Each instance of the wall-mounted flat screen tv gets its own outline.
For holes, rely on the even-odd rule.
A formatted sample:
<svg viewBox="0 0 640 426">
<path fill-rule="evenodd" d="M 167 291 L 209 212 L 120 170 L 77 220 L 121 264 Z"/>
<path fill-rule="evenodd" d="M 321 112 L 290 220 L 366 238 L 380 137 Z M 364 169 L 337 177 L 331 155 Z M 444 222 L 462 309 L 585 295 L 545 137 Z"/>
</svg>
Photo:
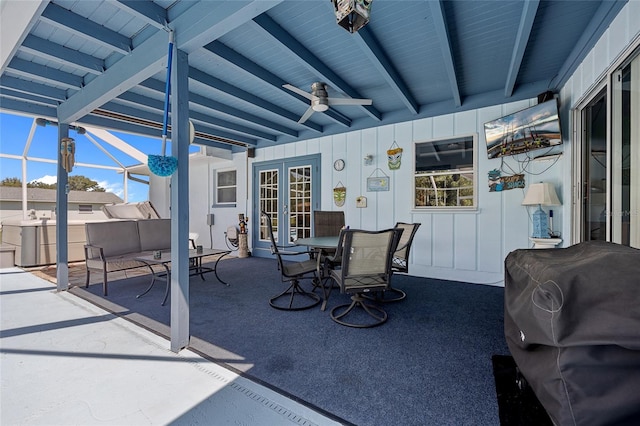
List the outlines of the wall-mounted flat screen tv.
<svg viewBox="0 0 640 426">
<path fill-rule="evenodd" d="M 522 153 L 537 149 L 547 148 L 562 144 L 560 123 L 558 113 L 558 101 L 553 99 L 484 124 L 487 147 L 488 159 Z"/>
</svg>

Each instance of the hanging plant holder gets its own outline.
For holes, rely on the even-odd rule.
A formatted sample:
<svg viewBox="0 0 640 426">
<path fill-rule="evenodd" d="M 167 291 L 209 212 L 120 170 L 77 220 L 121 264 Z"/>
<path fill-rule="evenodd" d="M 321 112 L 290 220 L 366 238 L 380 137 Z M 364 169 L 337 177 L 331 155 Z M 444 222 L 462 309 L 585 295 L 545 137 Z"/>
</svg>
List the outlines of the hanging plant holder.
<svg viewBox="0 0 640 426">
<path fill-rule="evenodd" d="M 334 202 L 337 207 L 341 207 L 345 204 L 346 196 L 346 187 L 341 183 L 343 182 L 339 182 L 333 190 L 333 194 Z"/>
<path fill-rule="evenodd" d="M 148 166 L 151 172 L 158 176 L 165 177 L 172 175 L 177 168 L 178 164 L 177 158 L 170 156 L 166 156 L 166 145 L 169 107 L 171 71 L 172 65 L 173 37 L 173 31 L 170 31 L 169 36 L 168 59 L 167 72 L 165 88 L 164 115 L 163 123 L 162 146 L 162 155 L 148 155 Z"/>
<path fill-rule="evenodd" d="M 387 151 L 388 161 L 388 166 L 390 170 L 396 170 L 400 168 L 403 149 L 394 141 L 390 147 Z"/>
</svg>

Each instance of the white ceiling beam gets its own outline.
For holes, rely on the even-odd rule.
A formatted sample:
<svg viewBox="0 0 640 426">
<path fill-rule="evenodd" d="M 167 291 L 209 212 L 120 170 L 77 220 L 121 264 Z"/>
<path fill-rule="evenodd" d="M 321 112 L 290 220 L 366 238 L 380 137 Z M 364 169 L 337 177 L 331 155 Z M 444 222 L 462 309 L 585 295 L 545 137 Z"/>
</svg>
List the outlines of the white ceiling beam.
<svg viewBox="0 0 640 426">
<path fill-rule="evenodd" d="M 126 10 L 130 13 L 135 15 L 140 19 L 144 20 L 148 24 L 160 29 L 165 27 L 167 25 L 168 19 L 166 10 L 152 1 L 126 0 L 106 0 L 111 4 L 121 9 Z"/>
<path fill-rule="evenodd" d="M 102 105 L 163 70 L 166 66 L 167 49 L 169 37 L 167 31 L 159 30 L 127 55 L 89 83 L 81 90 L 72 96 L 58 108 L 58 122 L 74 122 Z M 169 27 L 175 31 L 175 43 L 177 48 L 187 52 L 201 47 L 262 13 L 281 1 L 265 1 L 245 2 L 235 1 L 233 2 L 200 2 L 196 3 L 170 23 Z"/>
<path fill-rule="evenodd" d="M 48 4 L 48 1 L 30 0 L 25 1 L 11 0 L 3 0 L 0 4 L 0 28 L 2 28 L 2 37 L 0 37 L 0 75 L 4 73 L 7 66 L 32 28 L 37 22 L 40 16 Z"/>
<path fill-rule="evenodd" d="M 58 107 L 58 122 L 67 123 L 76 121 L 102 105 L 135 86 L 139 83 L 161 71 L 166 64 L 166 57 L 168 41 L 168 36 L 166 32 L 161 30 L 105 71 L 102 75 L 97 77 Z"/>
<path fill-rule="evenodd" d="M 507 80 L 505 86 L 505 97 L 508 98 L 512 95 L 527 45 L 535 19 L 540 2 L 539 0 L 531 0 L 523 3 L 523 9 L 511 59 Z"/>
<path fill-rule="evenodd" d="M 443 56 L 445 70 L 449 80 L 453 99 L 456 107 L 461 106 L 461 98 L 457 78 L 450 37 L 443 6 L 442 0 L 436 0 L 427 2 L 431 10 L 434 27 L 438 37 Z"/>
<path fill-rule="evenodd" d="M 411 93 L 410 90 L 378 41 L 372 32 L 367 27 L 363 27 L 357 33 L 353 35 L 355 41 L 359 46 L 364 54 L 368 57 L 372 64 L 395 92 L 399 98 L 413 114 L 419 113 L 419 105 Z"/>
<path fill-rule="evenodd" d="M 40 20 L 75 36 L 92 42 L 125 55 L 131 51 L 131 40 L 125 36 L 93 21 L 55 4 L 51 2 L 41 15 Z"/>
</svg>

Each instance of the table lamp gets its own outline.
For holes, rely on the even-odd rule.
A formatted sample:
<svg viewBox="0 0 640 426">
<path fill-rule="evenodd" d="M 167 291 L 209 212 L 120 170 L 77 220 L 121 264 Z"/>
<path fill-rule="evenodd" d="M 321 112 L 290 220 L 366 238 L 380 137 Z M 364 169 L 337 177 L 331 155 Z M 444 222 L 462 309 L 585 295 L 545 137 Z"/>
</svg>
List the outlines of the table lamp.
<svg viewBox="0 0 640 426">
<path fill-rule="evenodd" d="M 531 184 L 521 204 L 526 206 L 533 205 L 538 205 L 538 209 L 532 215 L 533 230 L 532 238 L 550 238 L 550 235 L 547 222 L 547 214 L 542 210 L 542 206 L 546 206 L 561 205 L 553 185 L 554 184 L 541 182 L 539 183 Z"/>
</svg>

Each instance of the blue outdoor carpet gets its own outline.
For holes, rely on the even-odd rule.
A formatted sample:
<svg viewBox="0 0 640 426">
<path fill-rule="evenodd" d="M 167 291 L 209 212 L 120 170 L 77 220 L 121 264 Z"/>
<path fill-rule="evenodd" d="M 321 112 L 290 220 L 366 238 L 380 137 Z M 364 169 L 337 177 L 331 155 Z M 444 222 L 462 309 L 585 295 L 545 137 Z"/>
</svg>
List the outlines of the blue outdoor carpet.
<svg viewBox="0 0 640 426">
<path fill-rule="evenodd" d="M 404 301 L 383 305 L 390 317 L 386 324 L 370 329 L 347 328 L 332 321 L 328 312 L 335 306 L 348 302 L 348 297 L 334 289 L 325 312 L 318 307 L 301 311 L 281 311 L 269 307 L 268 299 L 284 290 L 275 259 L 252 258 L 227 258 L 219 263 L 219 274 L 230 286 L 221 285 L 211 273 L 204 282 L 198 277 L 191 278 L 190 289 L 192 347 L 214 361 L 228 366 L 277 390 L 334 416 L 345 424 L 368 425 L 500 425 L 492 362 L 492 355 L 510 354 L 504 338 L 503 319 L 503 288 L 458 282 L 394 275 L 393 286 L 404 290 L 408 296 Z M 165 325 L 156 331 L 165 335 L 170 319 L 170 302 L 160 307 L 164 292 L 164 283 L 160 282 L 144 297 L 135 299 L 149 284 L 149 276 L 110 281 L 108 300 L 131 318 L 148 318 Z M 83 288 L 72 288 L 73 293 L 101 302 L 101 282 L 95 281 L 86 292 Z"/>
</svg>

